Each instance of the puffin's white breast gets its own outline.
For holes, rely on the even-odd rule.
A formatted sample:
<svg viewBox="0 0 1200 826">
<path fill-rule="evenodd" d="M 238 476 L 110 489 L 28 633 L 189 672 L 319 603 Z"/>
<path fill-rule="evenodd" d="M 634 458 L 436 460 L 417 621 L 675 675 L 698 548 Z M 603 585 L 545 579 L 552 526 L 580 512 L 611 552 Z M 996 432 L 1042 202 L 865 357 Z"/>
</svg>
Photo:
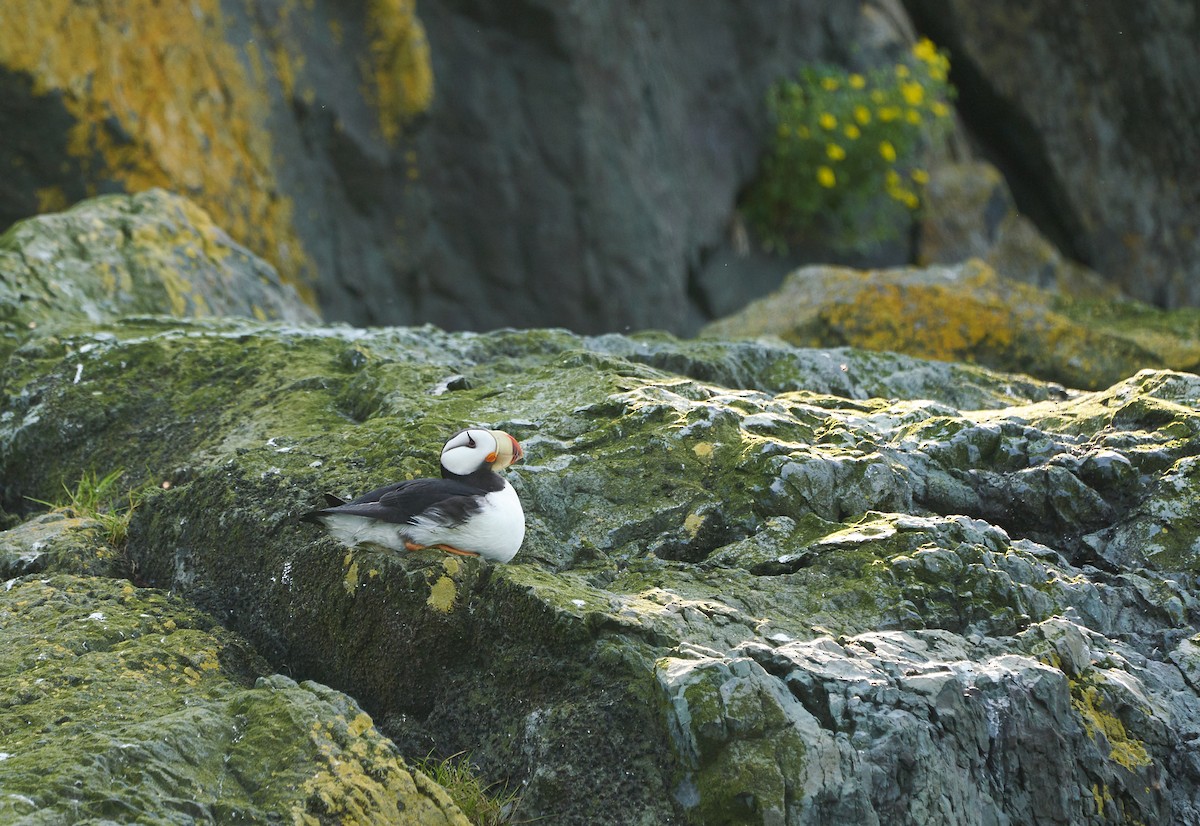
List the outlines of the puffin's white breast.
<svg viewBox="0 0 1200 826">
<path fill-rule="evenodd" d="M 520 548 L 525 534 L 525 518 L 519 498 L 511 485 L 506 480 L 502 489 L 485 494 L 480 510 L 463 523 L 456 525 L 439 524 L 436 514 L 416 517 L 406 531 L 415 542 L 424 545 L 446 544 L 459 549 L 472 551 L 491 561 L 504 563 L 512 559 Z"/>
</svg>

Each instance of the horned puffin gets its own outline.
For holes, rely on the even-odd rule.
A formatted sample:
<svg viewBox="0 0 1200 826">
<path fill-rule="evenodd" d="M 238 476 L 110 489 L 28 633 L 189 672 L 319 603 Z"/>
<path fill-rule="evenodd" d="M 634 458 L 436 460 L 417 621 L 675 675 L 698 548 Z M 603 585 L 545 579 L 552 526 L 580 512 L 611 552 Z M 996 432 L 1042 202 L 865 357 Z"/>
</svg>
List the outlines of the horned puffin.
<svg viewBox="0 0 1200 826">
<path fill-rule="evenodd" d="M 500 564 L 511 560 L 521 546 L 525 532 L 525 519 L 521 503 L 513 487 L 497 473 L 521 458 L 524 452 L 516 439 L 503 431 L 469 427 L 453 435 L 441 450 L 441 479 L 423 478 L 394 483 L 365 494 L 347 503 L 327 494 L 328 507 L 303 514 L 302 520 L 324 525 L 332 537 L 349 547 L 370 542 L 392 550 L 415 551 L 433 547 L 452 554 L 481 557 Z"/>
</svg>

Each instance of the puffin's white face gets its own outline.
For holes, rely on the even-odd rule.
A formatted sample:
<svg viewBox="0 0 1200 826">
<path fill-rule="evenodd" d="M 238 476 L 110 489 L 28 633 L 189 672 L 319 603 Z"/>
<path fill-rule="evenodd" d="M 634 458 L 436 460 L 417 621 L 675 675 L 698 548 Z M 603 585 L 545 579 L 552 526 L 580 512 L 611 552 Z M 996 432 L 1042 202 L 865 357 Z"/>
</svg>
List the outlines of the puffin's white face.
<svg viewBox="0 0 1200 826">
<path fill-rule="evenodd" d="M 489 467 L 495 471 L 502 470 L 521 458 L 523 452 L 516 439 L 503 431 L 472 428 L 456 433 L 444 446 L 441 455 L 441 465 L 447 472 L 462 476 L 468 475 L 484 467 Z"/>
</svg>

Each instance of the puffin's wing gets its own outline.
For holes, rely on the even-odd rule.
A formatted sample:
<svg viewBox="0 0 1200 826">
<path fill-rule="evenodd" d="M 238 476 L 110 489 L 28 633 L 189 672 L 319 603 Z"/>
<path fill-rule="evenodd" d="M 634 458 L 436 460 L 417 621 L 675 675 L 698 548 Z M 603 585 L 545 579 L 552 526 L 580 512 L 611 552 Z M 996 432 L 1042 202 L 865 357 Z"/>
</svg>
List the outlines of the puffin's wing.
<svg viewBox="0 0 1200 826">
<path fill-rule="evenodd" d="M 336 514 L 366 517 L 394 523 L 406 523 L 432 509 L 436 509 L 451 522 L 459 522 L 479 509 L 478 497 L 484 492 L 466 483 L 451 479 L 415 479 L 392 484 L 363 495 L 348 503 L 311 512 L 301 518 L 307 521 L 319 521 L 316 517 Z"/>
</svg>

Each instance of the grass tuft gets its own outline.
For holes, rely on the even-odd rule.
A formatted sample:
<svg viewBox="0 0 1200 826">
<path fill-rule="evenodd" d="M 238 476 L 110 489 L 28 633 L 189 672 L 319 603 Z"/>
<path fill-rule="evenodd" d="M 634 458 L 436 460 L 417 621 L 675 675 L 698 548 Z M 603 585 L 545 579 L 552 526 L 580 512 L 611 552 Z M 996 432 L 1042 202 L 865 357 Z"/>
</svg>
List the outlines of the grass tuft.
<svg viewBox="0 0 1200 826">
<path fill-rule="evenodd" d="M 127 536 L 129 521 L 143 494 L 144 490 L 126 490 L 123 496 L 119 483 L 124 474 L 124 468 L 119 468 L 101 477 L 94 471 L 85 472 L 73 489 L 63 484 L 66 500 L 59 502 L 51 502 L 30 497 L 25 497 L 31 501 L 57 511 L 68 511 L 79 517 L 94 519 L 103 525 L 108 543 L 118 549 L 124 548 Z"/>
<path fill-rule="evenodd" d="M 460 752 L 441 760 L 435 758 L 431 755 L 415 763 L 415 767 L 442 786 L 471 823 L 477 826 L 499 826 L 516 822 L 511 819 L 520 800 L 519 793 L 509 791 L 506 786 L 498 789 L 499 784 L 487 784 L 479 777 L 465 752 Z"/>
</svg>

